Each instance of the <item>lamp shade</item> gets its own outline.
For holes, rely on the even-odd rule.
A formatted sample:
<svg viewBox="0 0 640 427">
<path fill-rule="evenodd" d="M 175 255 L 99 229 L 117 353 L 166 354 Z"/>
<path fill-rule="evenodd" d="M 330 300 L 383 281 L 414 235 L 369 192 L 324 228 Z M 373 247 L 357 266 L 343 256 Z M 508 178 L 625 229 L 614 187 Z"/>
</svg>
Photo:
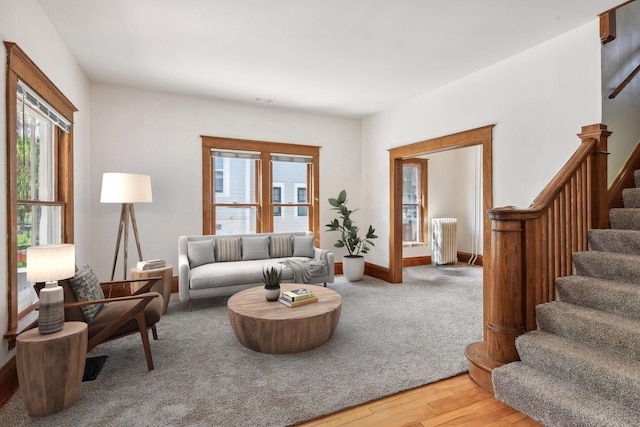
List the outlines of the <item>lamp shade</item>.
<svg viewBox="0 0 640 427">
<path fill-rule="evenodd" d="M 104 173 L 102 179 L 101 196 L 100 203 L 148 203 L 152 202 L 152 193 L 150 175 L 144 175 L 124 173 Z"/>
<path fill-rule="evenodd" d="M 27 270 L 26 277 L 28 281 L 36 283 L 61 280 L 74 276 L 75 272 L 75 246 L 72 244 L 54 244 L 50 245 L 35 246 L 27 248 Z"/>
</svg>

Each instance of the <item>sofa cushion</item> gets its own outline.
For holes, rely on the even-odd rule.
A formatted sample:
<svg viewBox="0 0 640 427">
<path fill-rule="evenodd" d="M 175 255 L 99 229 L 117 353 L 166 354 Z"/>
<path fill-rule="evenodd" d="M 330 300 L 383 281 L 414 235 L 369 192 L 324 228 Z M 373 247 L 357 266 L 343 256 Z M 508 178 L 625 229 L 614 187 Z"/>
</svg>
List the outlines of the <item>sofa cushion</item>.
<svg viewBox="0 0 640 427">
<path fill-rule="evenodd" d="M 72 278 L 68 279 L 68 282 L 76 297 L 77 301 L 82 302 L 87 301 L 104 299 L 104 294 L 97 278 L 91 267 L 85 264 L 80 268 Z M 105 304 L 102 303 L 81 306 L 85 322 L 90 323 Z"/>
<path fill-rule="evenodd" d="M 220 238 L 216 240 L 214 252 L 215 254 L 214 259 L 220 262 L 237 261 L 241 260 L 241 237 L 228 237 L 226 238 Z"/>
<path fill-rule="evenodd" d="M 270 241 L 270 254 L 271 258 L 281 258 L 290 257 L 293 255 L 292 246 L 292 235 L 273 235 L 269 237 Z"/>
<path fill-rule="evenodd" d="M 293 236 L 293 257 L 303 257 L 314 258 L 314 236 Z"/>
<path fill-rule="evenodd" d="M 186 244 L 188 245 L 187 254 L 189 262 L 190 267 L 192 268 L 208 263 L 212 263 L 215 261 L 214 254 L 214 244 L 213 239 L 206 239 L 208 240 L 194 241 L 190 241 Z"/>
<path fill-rule="evenodd" d="M 241 284 L 262 283 L 263 274 L 263 270 L 271 267 L 282 268 L 282 281 L 289 281 L 293 279 L 293 270 L 280 262 L 287 260 L 285 258 L 271 259 L 221 263 L 207 264 L 191 269 L 189 286 L 192 290 L 227 286 Z"/>
<path fill-rule="evenodd" d="M 268 249 L 269 241 L 269 236 L 262 236 L 258 237 L 242 237 L 242 260 L 256 260 L 265 259 L 269 258 L 269 253 Z"/>
</svg>

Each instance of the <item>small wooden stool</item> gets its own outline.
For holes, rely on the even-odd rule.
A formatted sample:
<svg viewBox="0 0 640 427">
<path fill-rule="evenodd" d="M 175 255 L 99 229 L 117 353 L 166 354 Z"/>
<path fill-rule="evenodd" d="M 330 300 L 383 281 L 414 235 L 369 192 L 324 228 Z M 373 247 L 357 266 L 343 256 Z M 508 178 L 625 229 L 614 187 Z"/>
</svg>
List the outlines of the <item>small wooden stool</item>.
<svg viewBox="0 0 640 427">
<path fill-rule="evenodd" d="M 72 406 L 77 400 L 85 366 L 88 334 L 87 324 L 83 322 L 66 322 L 62 330 L 54 333 L 41 335 L 36 327 L 17 336 L 16 361 L 19 384 L 29 415 L 36 417 L 52 414 Z"/>
</svg>

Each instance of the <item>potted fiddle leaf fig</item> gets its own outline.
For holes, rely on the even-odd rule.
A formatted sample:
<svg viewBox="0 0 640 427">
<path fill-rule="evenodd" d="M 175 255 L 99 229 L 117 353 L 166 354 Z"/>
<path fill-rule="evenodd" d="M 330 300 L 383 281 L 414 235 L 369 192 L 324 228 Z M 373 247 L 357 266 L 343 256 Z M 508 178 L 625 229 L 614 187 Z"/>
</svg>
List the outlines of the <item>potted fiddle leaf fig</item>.
<svg viewBox="0 0 640 427">
<path fill-rule="evenodd" d="M 328 200 L 333 210 L 337 211 L 339 215 L 326 225 L 328 231 L 336 231 L 340 233 L 340 237 L 334 246 L 340 248 L 347 248 L 348 254 L 343 257 L 343 275 L 351 282 L 361 280 L 364 273 L 364 254 L 368 253 L 371 246 L 375 246 L 372 240 L 376 238 L 374 226 L 370 225 L 365 235 L 363 237 L 359 228 L 351 218 L 351 215 L 357 210 L 350 210 L 346 205 L 347 201 L 347 194 L 345 190 L 341 190 L 337 198 L 329 198 Z"/>
<path fill-rule="evenodd" d="M 282 270 L 273 266 L 268 269 L 263 269 L 263 277 L 265 298 L 269 301 L 277 301 L 279 297 L 280 293 L 280 284 L 282 277 Z"/>
</svg>

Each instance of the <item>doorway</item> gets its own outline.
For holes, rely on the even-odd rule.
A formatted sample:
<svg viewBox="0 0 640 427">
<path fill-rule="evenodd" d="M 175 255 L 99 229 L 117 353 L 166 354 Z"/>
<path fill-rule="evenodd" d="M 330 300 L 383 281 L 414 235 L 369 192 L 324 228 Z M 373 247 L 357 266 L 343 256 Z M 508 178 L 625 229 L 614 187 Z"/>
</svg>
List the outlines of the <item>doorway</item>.
<svg viewBox="0 0 640 427">
<path fill-rule="evenodd" d="M 390 283 L 402 283 L 403 248 L 402 194 L 403 160 L 426 154 L 478 145 L 482 145 L 482 174 L 483 178 L 482 195 L 483 223 L 483 256 L 484 260 L 490 260 L 491 249 L 490 244 L 490 221 L 486 212 L 492 208 L 492 130 L 494 125 L 487 126 L 390 149 L 390 206 L 391 210 L 390 219 Z M 489 265 L 483 266 L 484 298 L 487 299 Z"/>
</svg>

